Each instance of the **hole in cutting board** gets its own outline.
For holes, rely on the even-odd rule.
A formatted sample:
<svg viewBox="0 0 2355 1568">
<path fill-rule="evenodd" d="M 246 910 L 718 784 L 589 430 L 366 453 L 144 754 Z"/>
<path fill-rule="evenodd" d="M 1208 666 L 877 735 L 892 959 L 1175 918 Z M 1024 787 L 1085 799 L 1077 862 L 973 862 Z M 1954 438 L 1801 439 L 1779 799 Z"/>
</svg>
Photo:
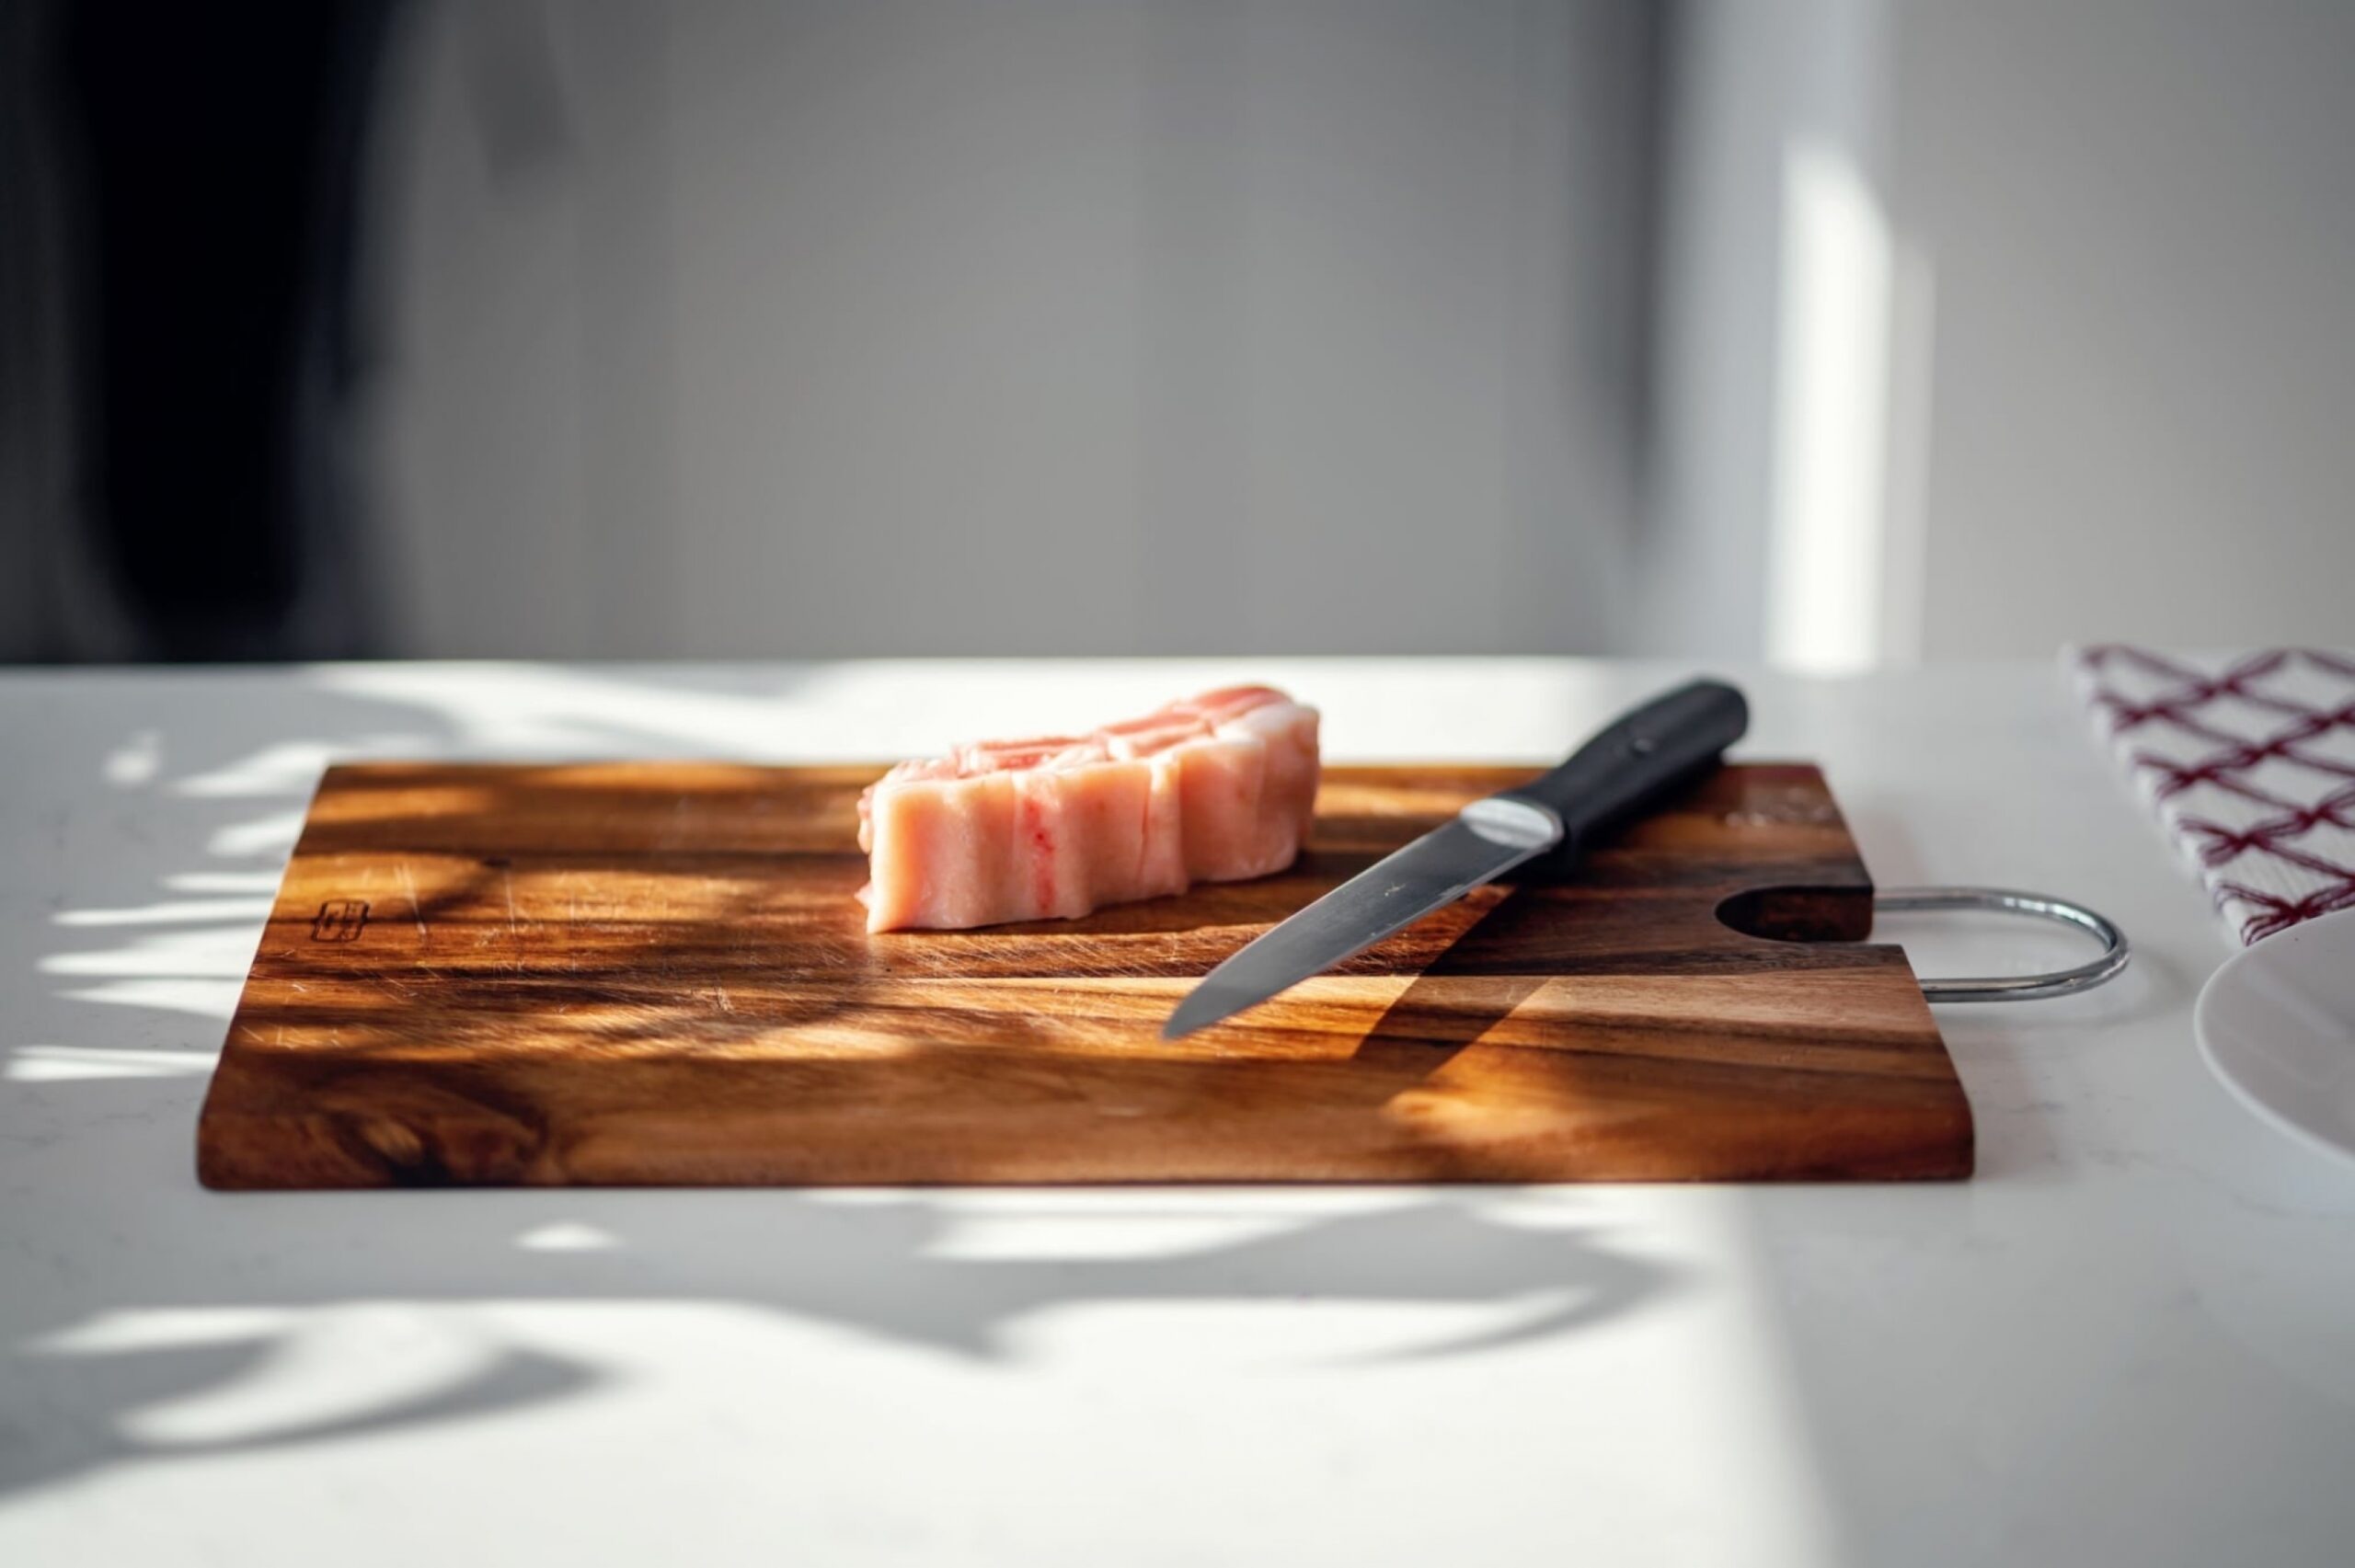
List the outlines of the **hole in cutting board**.
<svg viewBox="0 0 2355 1568">
<path fill-rule="evenodd" d="M 1843 887 L 1773 887 L 1743 890 L 1722 900 L 1714 910 L 1718 921 L 1739 933 L 1765 940 L 1787 942 L 1863 942 L 1873 934 L 1873 910 L 1868 888 Z"/>
</svg>

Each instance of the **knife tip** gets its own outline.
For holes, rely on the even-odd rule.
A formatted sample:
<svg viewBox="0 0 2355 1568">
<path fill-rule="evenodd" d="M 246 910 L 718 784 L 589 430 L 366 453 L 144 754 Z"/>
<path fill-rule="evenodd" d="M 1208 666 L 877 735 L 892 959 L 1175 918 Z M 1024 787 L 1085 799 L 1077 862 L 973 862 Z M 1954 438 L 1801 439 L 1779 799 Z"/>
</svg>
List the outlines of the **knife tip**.
<svg viewBox="0 0 2355 1568">
<path fill-rule="evenodd" d="M 1200 989 L 1180 1002 L 1162 1025 L 1160 1035 L 1163 1041 L 1174 1041 L 1223 1020 L 1237 1009 L 1223 1004 L 1216 997 L 1207 999 Z"/>
</svg>

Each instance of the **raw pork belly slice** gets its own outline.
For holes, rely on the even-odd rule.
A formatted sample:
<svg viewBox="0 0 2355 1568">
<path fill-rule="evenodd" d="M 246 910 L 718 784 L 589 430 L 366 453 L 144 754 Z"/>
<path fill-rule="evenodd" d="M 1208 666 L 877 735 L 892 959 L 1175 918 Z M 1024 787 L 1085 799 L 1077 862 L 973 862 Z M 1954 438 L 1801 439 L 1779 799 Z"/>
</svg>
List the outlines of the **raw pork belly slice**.
<svg viewBox="0 0 2355 1568">
<path fill-rule="evenodd" d="M 1220 689 L 1090 734 L 966 745 L 944 758 L 902 762 L 861 797 L 860 845 L 870 856 L 870 883 L 861 890 L 870 933 L 911 928 L 954 929 L 1051 917 L 1076 918 L 1106 905 L 1183 891 L 1191 881 L 1244 879 L 1281 870 L 1294 861 L 1311 819 L 1319 774 L 1317 713 L 1270 687 Z"/>
</svg>

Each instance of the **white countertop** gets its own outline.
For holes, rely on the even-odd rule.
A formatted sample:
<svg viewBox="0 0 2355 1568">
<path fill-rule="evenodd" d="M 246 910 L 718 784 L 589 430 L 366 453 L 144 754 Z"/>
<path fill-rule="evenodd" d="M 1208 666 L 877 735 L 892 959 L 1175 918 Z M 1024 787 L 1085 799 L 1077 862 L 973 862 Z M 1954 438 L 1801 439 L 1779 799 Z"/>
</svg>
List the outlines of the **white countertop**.
<svg viewBox="0 0 2355 1568">
<path fill-rule="evenodd" d="M 1331 758 L 1543 759 L 1684 670 L 1587 661 L 1263 661 L 762 667 L 350 666 L 282 671 L 0 673 L 0 1563 L 2310 1563 L 2355 1562 L 2355 1174 L 2257 1124 L 2201 1068 L 2188 1022 L 2198 985 L 2230 951 L 2198 890 L 2123 795 L 2044 665 L 1980 666 L 1830 683 L 1751 674 L 1752 755 L 1821 760 L 1882 884 L 1975 880 L 2086 900 L 2131 931 L 2137 961 L 2120 982 L 2073 1000 L 1942 1012 L 1979 1124 L 1980 1176 L 1967 1185 L 1887 1187 L 508 1192 L 231 1196 L 200 1190 L 191 1173 L 194 1112 L 311 784 L 328 755 L 892 757 L 971 733 L 1097 719 L 1223 676 L 1275 679 L 1325 709 Z M 2060 931 L 1938 940 L 1917 921 L 1916 964 L 2039 967 L 2080 950 Z"/>
</svg>

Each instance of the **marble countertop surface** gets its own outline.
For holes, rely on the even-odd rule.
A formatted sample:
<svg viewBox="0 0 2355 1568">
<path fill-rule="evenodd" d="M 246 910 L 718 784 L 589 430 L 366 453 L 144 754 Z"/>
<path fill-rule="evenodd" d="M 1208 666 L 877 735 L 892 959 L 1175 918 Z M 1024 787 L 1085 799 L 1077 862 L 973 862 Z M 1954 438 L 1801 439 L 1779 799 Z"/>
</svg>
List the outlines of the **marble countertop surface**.
<svg viewBox="0 0 2355 1568">
<path fill-rule="evenodd" d="M 1692 670 L 1612 661 L 1277 659 L 730 666 L 357 665 L 256 670 L 0 671 L 0 1563 L 354 1564 L 449 1561 L 879 1564 L 1976 1563 L 2315 1564 L 2355 1556 L 2355 1173 L 2261 1127 L 2201 1067 L 2189 1025 L 2197 989 L 2230 951 L 2200 893 L 2110 774 L 2049 665 L 1970 665 L 1828 681 L 1737 670 L 1755 710 L 1745 755 L 1821 761 L 1880 883 L 1970 882 L 2051 890 L 2113 915 L 2137 944 L 2127 976 L 2083 997 L 1940 1013 L 1979 1123 L 1978 1179 L 1935 1186 L 519 1192 L 214 1195 L 192 1178 L 194 1114 L 310 787 L 330 757 L 890 759 L 973 734 L 1097 720 L 1220 679 L 1272 679 L 1326 710 L 1328 758 L 1547 761 L 1618 709 Z M 1917 919 L 1895 929 L 1922 969 L 2044 967 L 2084 951 L 2068 932 Z"/>
</svg>

